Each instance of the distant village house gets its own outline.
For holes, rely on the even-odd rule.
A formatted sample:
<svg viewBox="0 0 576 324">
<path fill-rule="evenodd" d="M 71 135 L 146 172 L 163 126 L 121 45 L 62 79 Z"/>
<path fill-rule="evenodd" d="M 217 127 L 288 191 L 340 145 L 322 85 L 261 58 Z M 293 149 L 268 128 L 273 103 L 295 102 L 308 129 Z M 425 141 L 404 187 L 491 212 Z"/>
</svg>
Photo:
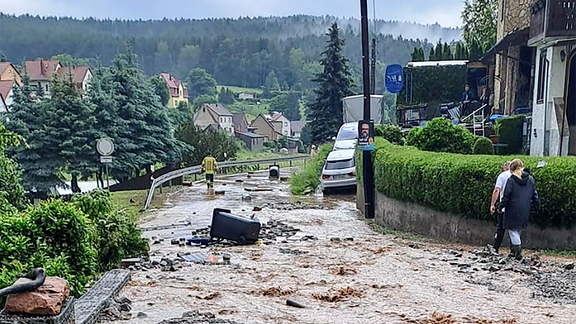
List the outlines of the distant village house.
<svg viewBox="0 0 576 324">
<path fill-rule="evenodd" d="M 58 61 L 52 60 L 38 60 L 34 61 L 26 61 L 25 66 L 26 72 L 30 80 L 31 87 L 35 87 L 37 94 L 40 88 L 43 93 L 45 97 L 50 98 L 50 83 L 53 76 L 58 73 L 58 70 L 62 68 L 62 64 Z"/>
<path fill-rule="evenodd" d="M 243 92 L 239 94 L 239 99 L 242 100 L 252 100 L 257 98 L 257 94 L 253 92 Z"/>
<path fill-rule="evenodd" d="M 266 138 L 266 141 L 276 141 L 282 136 L 281 129 L 281 121 L 274 122 L 269 119 L 271 118 L 267 118 L 261 114 L 254 119 L 250 125 L 254 130 L 254 132 L 263 136 Z"/>
<path fill-rule="evenodd" d="M 77 66 L 72 67 L 63 67 L 58 70 L 58 76 L 61 78 L 68 78 L 71 76 L 73 82 L 77 89 L 87 92 L 90 83 L 93 77 L 91 69 L 85 66 Z"/>
<path fill-rule="evenodd" d="M 233 114 L 226 110 L 222 105 L 218 104 L 203 104 L 194 115 L 194 124 L 204 129 L 211 127 L 214 129 L 225 132 L 230 136 L 234 136 Z"/>
<path fill-rule="evenodd" d="M 166 83 L 168 87 L 170 94 L 170 98 L 167 104 L 167 108 L 176 108 L 181 103 L 188 103 L 188 99 L 189 97 L 187 89 L 184 86 L 183 82 L 172 75 L 168 73 L 160 73 L 160 75 Z"/>
<path fill-rule="evenodd" d="M 13 101 L 13 90 L 15 86 L 21 86 L 22 82 L 21 77 L 17 69 L 11 63 L 7 62 L 0 62 L 0 113 L 9 111 L 9 107 Z"/>
</svg>

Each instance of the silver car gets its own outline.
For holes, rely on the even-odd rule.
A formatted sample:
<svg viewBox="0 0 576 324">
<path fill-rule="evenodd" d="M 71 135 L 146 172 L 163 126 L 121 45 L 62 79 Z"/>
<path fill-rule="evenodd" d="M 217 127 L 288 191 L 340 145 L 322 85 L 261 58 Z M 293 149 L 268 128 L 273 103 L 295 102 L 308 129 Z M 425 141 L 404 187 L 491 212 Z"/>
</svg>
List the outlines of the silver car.
<svg viewBox="0 0 576 324">
<path fill-rule="evenodd" d="M 322 171 L 321 178 L 321 187 L 324 192 L 328 192 L 330 189 L 335 188 L 352 187 L 357 185 L 355 162 L 354 158 L 355 150 L 353 149 L 349 149 L 347 150 L 341 150 L 333 151 L 329 154 Z"/>
<path fill-rule="evenodd" d="M 340 127 L 338 134 L 335 140 L 334 150 L 342 150 L 355 149 L 358 137 L 358 123 L 346 123 Z"/>
</svg>

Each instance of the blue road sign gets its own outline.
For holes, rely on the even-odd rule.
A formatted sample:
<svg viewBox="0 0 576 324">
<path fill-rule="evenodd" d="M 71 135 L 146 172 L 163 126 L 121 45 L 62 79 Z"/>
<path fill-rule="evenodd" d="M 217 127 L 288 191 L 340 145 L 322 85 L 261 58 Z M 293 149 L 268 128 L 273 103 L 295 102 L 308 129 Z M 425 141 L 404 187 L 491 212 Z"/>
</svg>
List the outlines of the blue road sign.
<svg viewBox="0 0 576 324">
<path fill-rule="evenodd" d="M 386 87 L 389 92 L 395 94 L 399 93 L 402 89 L 404 84 L 404 80 L 403 69 L 401 65 L 395 64 L 393 65 L 388 65 L 386 70 L 385 81 Z"/>
</svg>

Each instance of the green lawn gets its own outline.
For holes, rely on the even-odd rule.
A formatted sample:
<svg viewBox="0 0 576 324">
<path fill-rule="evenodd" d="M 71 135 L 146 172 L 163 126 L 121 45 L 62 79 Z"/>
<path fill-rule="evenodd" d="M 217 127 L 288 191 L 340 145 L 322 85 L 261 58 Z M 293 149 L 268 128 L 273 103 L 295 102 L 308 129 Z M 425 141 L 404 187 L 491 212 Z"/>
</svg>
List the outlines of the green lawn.
<svg viewBox="0 0 576 324">
<path fill-rule="evenodd" d="M 266 100 L 262 100 L 260 104 L 251 104 L 247 102 L 238 101 L 231 105 L 227 105 L 226 108 L 232 113 L 238 113 L 242 112 L 246 114 L 249 123 L 256 118 L 260 114 L 269 114 L 269 105 Z"/>
<path fill-rule="evenodd" d="M 117 208 L 121 210 L 125 210 L 129 212 L 133 213 L 137 215 L 140 214 L 143 207 L 148 194 L 148 190 L 136 190 L 134 191 L 130 191 L 112 192 L 111 197 L 112 201 Z M 168 194 L 173 191 L 177 190 L 181 187 L 173 187 L 172 189 L 168 188 L 163 188 L 163 192 L 161 194 L 159 189 L 157 189 L 154 195 L 151 205 L 149 209 L 153 209 L 162 207 L 166 199 Z"/>
<path fill-rule="evenodd" d="M 279 157 L 283 157 L 286 155 L 282 155 L 278 153 L 268 152 L 257 152 L 259 153 L 251 152 L 246 150 L 242 150 L 242 151 L 237 152 L 237 157 L 235 158 L 239 161 L 255 160 L 260 159 L 267 159 Z"/>
<path fill-rule="evenodd" d="M 258 94 L 262 94 L 263 92 L 263 90 L 262 89 L 252 88 L 247 88 L 235 86 L 218 85 L 217 88 L 218 92 L 222 91 L 221 90 L 221 88 L 227 88 L 231 90 L 235 93 L 238 94 L 244 92 L 253 92 Z"/>
</svg>

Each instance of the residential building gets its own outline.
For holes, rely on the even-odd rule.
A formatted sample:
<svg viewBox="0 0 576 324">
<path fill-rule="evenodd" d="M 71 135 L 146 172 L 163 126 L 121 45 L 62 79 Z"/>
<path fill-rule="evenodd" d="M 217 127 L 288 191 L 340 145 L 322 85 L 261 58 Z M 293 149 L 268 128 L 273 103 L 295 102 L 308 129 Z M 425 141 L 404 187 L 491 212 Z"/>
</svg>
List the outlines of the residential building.
<svg viewBox="0 0 576 324">
<path fill-rule="evenodd" d="M 273 124 L 278 123 L 279 123 L 281 127 L 279 131 L 282 135 L 287 137 L 291 136 L 291 127 L 290 120 L 289 120 L 281 113 L 275 112 L 270 117 Z"/>
<path fill-rule="evenodd" d="M 306 122 L 302 121 L 292 121 L 291 124 L 291 136 L 295 138 L 301 138 L 301 134 Z"/>
<path fill-rule="evenodd" d="M 30 80 L 30 85 L 37 89 L 42 89 L 45 97 L 50 97 L 50 83 L 53 76 L 58 73 L 58 70 L 62 68 L 62 64 L 58 61 L 50 60 L 38 60 L 34 61 L 26 61 L 25 66 L 26 72 Z"/>
<path fill-rule="evenodd" d="M 534 72 L 533 105 L 531 140 L 531 155 L 546 156 L 576 155 L 576 23 L 576 1 L 537 1 L 534 5 L 530 6 L 528 10 L 531 15 L 528 45 L 536 49 Z"/>
<path fill-rule="evenodd" d="M 236 132 L 235 134 L 236 138 L 240 140 L 245 143 L 246 146 L 250 151 L 255 152 L 259 152 L 263 150 L 263 145 L 265 138 L 265 136 L 254 133 L 248 132 Z"/>
<path fill-rule="evenodd" d="M 244 133 L 248 132 L 248 124 L 246 116 L 244 113 L 236 113 L 238 114 L 233 114 L 233 121 L 235 133 Z"/>
<path fill-rule="evenodd" d="M 257 98 L 257 94 L 253 92 L 243 92 L 239 94 L 239 100 L 252 100 Z"/>
<path fill-rule="evenodd" d="M 19 85 L 22 85 L 22 81 L 20 73 L 18 71 L 12 63 L 8 62 L 0 62 L 0 81 L 4 81 L 13 80 Z"/>
<path fill-rule="evenodd" d="M 90 68 L 85 66 L 74 66 L 72 67 L 63 67 L 58 70 L 58 76 L 61 78 L 67 78 L 71 76 L 74 84 L 77 88 L 83 90 L 84 92 L 88 91 L 88 88 L 93 76 L 92 72 Z"/>
<path fill-rule="evenodd" d="M 10 111 L 10 105 L 12 104 L 13 100 L 13 92 L 14 86 L 18 86 L 17 80 L 0 80 L 0 113 L 6 112 Z"/>
<path fill-rule="evenodd" d="M 283 135 L 279 130 L 281 126 L 281 122 L 275 122 L 276 127 L 269 119 L 264 116 L 265 115 L 259 114 L 256 118 L 250 125 L 251 128 L 253 128 L 255 133 L 262 135 L 266 138 L 266 141 L 276 141 Z"/>
<path fill-rule="evenodd" d="M 188 99 L 189 97 L 187 89 L 184 86 L 183 82 L 172 75 L 168 73 L 160 73 L 160 75 L 166 83 L 168 87 L 170 94 L 170 98 L 167 104 L 167 108 L 176 108 L 181 103 L 188 103 Z"/>
<path fill-rule="evenodd" d="M 483 62 L 492 62 L 495 66 L 493 76 L 495 105 L 498 111 L 507 115 L 519 113 L 527 114 L 529 120 L 524 126 L 524 136 L 529 143 L 531 156 L 544 156 L 576 155 L 576 27 L 575 23 L 576 1 L 508 0 L 500 0 L 497 37 L 498 43 L 483 58 Z"/>
<path fill-rule="evenodd" d="M 532 64 L 535 50 L 527 45 L 530 25 L 530 7 L 536 0 L 499 0 L 499 12 L 497 30 L 497 44 L 485 55 L 484 62 L 492 66 L 492 85 L 494 92 L 494 111 L 508 115 L 515 113 L 518 109 L 525 111 L 531 111 L 532 97 L 530 90 L 532 86 Z"/>
<path fill-rule="evenodd" d="M 212 127 L 215 129 L 225 132 L 230 136 L 234 136 L 234 132 L 233 115 L 220 104 L 203 104 L 194 115 L 194 124 L 204 129 L 208 127 Z"/>
</svg>

